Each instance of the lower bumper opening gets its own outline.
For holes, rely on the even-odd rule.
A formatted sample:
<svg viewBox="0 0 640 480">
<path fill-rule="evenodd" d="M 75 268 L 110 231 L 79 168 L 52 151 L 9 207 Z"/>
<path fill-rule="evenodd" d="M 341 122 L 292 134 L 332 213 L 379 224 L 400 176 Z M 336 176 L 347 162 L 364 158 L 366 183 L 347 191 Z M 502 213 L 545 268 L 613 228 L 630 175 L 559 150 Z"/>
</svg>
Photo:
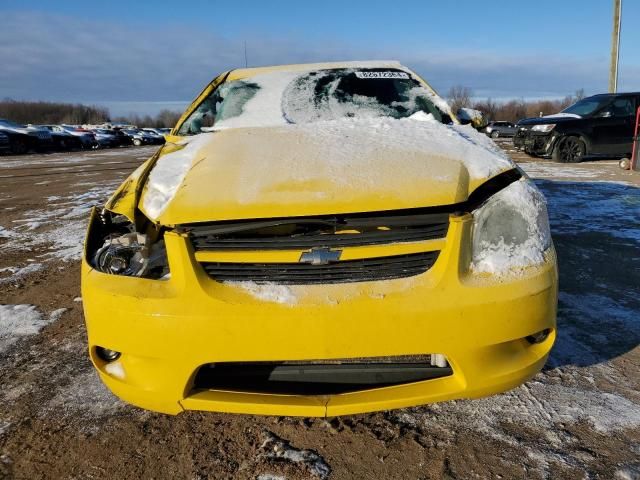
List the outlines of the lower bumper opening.
<svg viewBox="0 0 640 480">
<path fill-rule="evenodd" d="M 397 385 L 445 377 L 453 374 L 451 367 L 433 365 L 429 355 L 420 356 L 380 357 L 338 360 L 325 360 L 298 362 L 229 362 L 208 364 L 200 367 L 195 377 L 193 390 L 220 390 L 241 392 L 301 395 L 326 395 L 352 392 Z"/>
</svg>

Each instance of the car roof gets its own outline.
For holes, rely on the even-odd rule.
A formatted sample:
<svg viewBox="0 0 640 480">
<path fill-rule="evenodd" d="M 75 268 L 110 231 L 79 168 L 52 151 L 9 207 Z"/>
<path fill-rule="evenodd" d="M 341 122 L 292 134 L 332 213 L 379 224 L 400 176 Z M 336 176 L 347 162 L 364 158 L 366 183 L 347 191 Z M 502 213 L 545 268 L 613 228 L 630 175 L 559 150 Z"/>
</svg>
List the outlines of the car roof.
<svg viewBox="0 0 640 480">
<path fill-rule="evenodd" d="M 635 96 L 640 96 L 640 92 L 619 92 L 615 93 L 608 93 L 596 94 L 589 97 L 585 97 L 585 98 L 598 97 L 604 97 L 611 96 L 609 97 L 618 96 L 626 96 L 630 95 Z"/>
<path fill-rule="evenodd" d="M 229 74 L 229 80 L 233 80 L 250 77 L 260 74 L 281 71 L 303 71 L 342 68 L 406 68 L 396 60 L 377 61 L 355 61 L 333 62 L 320 63 L 292 64 L 258 67 L 234 69 Z"/>
</svg>

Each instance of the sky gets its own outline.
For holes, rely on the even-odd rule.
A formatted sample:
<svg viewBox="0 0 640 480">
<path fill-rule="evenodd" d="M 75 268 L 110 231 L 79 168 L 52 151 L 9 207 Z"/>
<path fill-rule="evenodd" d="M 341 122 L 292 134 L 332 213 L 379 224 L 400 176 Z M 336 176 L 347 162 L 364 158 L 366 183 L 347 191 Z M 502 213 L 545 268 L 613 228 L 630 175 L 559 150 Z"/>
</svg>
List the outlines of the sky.
<svg viewBox="0 0 640 480">
<path fill-rule="evenodd" d="M 182 110 L 217 73 L 245 65 L 244 46 L 246 42 L 248 66 L 344 60 L 395 59 L 414 69 L 444 95 L 452 85 L 468 86 L 477 98 L 559 98 L 583 88 L 588 95 L 607 90 L 612 21 L 612 0 L 537 0 L 533 2 L 460 0 L 340 1 L 329 0 L 306 2 L 301 0 L 221 1 L 209 0 L 170 1 L 0 0 L 0 98 L 78 102 L 108 106 L 113 116 L 131 113 L 152 114 L 162 109 Z M 640 91 L 640 0 L 623 0 L 619 91 Z"/>
</svg>

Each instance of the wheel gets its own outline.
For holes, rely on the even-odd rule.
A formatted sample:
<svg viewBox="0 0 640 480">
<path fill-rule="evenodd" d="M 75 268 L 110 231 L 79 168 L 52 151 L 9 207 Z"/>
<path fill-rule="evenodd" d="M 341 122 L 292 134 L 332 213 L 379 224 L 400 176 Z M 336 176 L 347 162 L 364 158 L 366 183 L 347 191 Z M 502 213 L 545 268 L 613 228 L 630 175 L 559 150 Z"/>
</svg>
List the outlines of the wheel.
<svg viewBox="0 0 640 480">
<path fill-rule="evenodd" d="M 26 142 L 22 139 L 15 139 L 11 144 L 11 149 L 12 153 L 17 154 L 23 154 L 27 153 L 28 149 Z"/>
<path fill-rule="evenodd" d="M 552 156 L 552 159 L 557 162 L 566 163 L 580 163 L 586 152 L 586 147 L 583 141 L 576 137 L 569 137 L 560 140 L 554 149 Z"/>
<path fill-rule="evenodd" d="M 490 135 L 492 139 L 493 137 L 494 139 L 499 137 L 499 132 L 497 130 L 493 130 L 495 131 L 492 131 Z"/>
<path fill-rule="evenodd" d="M 624 158 L 619 161 L 619 167 L 624 170 L 630 170 L 631 164 L 631 163 L 630 159 L 626 158 Z"/>
<path fill-rule="evenodd" d="M 133 143 L 136 146 L 140 146 L 142 145 L 142 141 L 139 139 L 135 139 L 134 138 Z"/>
</svg>

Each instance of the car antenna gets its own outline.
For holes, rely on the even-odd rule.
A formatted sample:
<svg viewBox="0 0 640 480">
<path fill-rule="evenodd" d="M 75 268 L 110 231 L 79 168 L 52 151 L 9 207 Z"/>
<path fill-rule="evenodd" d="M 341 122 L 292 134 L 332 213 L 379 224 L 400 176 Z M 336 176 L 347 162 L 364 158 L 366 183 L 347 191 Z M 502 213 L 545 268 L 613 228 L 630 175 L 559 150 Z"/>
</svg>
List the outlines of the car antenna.
<svg viewBox="0 0 640 480">
<path fill-rule="evenodd" d="M 244 50 L 245 68 L 249 67 L 248 66 L 247 53 L 247 43 L 245 39 L 244 44 Z"/>
</svg>

